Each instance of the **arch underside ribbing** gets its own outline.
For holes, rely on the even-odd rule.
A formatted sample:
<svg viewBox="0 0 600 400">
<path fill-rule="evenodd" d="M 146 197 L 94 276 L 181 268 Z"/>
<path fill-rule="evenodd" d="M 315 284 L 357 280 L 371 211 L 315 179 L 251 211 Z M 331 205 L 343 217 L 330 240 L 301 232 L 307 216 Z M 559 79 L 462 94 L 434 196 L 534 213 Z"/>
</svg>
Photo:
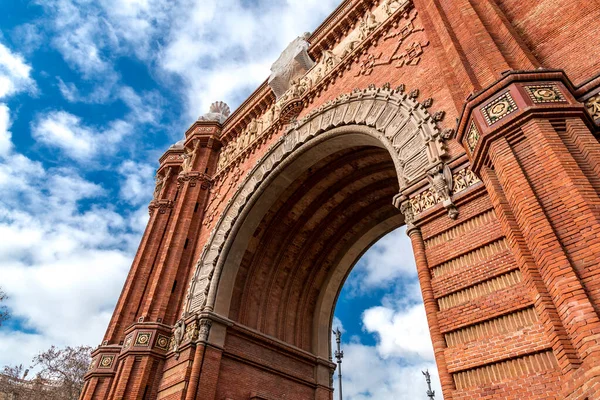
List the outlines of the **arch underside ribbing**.
<svg viewBox="0 0 600 400">
<path fill-rule="evenodd" d="M 353 147 L 329 155 L 309 168 L 286 189 L 264 216 L 248 243 L 238 270 L 233 291 L 229 317 L 233 320 L 305 350 L 329 355 L 328 336 L 333 304 L 345 277 L 356 260 L 376 238 L 401 224 L 402 220 L 398 210 L 392 206 L 392 197 L 399 192 L 395 170 L 387 151 L 374 147 Z M 369 233 L 371 237 L 367 243 L 363 238 Z M 325 336 L 318 340 L 324 331 Z"/>
</svg>

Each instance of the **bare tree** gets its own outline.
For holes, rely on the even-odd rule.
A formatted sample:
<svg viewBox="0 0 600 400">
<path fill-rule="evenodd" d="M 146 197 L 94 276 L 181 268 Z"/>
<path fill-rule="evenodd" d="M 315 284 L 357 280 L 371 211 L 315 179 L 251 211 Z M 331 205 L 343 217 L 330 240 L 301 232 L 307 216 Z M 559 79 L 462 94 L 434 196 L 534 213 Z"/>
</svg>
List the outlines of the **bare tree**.
<svg viewBox="0 0 600 400">
<path fill-rule="evenodd" d="M 0 289 L 0 326 L 2 326 L 2 323 L 8 319 L 10 315 L 9 312 L 8 307 L 7 309 L 6 305 L 1 305 L 7 298 L 8 296 L 3 292 L 1 286 Z"/>
<path fill-rule="evenodd" d="M 40 367 L 41 369 L 38 375 L 43 381 L 50 382 L 55 386 L 54 392 L 59 396 L 53 397 L 58 400 L 77 400 L 84 383 L 84 376 L 88 368 L 91 361 L 90 355 L 93 348 L 86 346 L 71 347 L 69 346 L 63 349 L 57 349 L 54 345 L 50 349 L 40 354 L 33 359 L 33 367 Z"/>
<path fill-rule="evenodd" d="M 83 378 L 91 361 L 90 355 L 92 348 L 87 346 L 69 347 L 60 350 L 53 345 L 50 349 L 37 355 L 33 360 L 32 368 L 38 371 L 33 379 L 27 377 L 29 369 L 24 370 L 22 365 L 15 367 L 5 367 L 0 376 L 0 399 L 4 393 L 8 398 L 17 398 L 21 400 L 36 400 L 40 399 L 53 400 L 77 400 L 83 386 Z"/>
</svg>

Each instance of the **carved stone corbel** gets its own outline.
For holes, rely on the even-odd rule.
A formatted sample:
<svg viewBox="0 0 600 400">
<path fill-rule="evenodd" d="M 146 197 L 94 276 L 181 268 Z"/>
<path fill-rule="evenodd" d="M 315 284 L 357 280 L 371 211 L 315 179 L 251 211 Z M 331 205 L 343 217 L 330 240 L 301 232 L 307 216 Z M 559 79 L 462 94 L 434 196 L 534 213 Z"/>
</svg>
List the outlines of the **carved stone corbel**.
<svg viewBox="0 0 600 400">
<path fill-rule="evenodd" d="M 442 202 L 442 204 L 447 211 L 450 218 L 455 219 L 458 217 L 458 211 L 451 198 L 453 187 L 453 176 L 450 168 L 446 163 L 441 163 L 428 170 L 427 180 L 428 179 L 432 188 L 439 197 Z"/>
</svg>

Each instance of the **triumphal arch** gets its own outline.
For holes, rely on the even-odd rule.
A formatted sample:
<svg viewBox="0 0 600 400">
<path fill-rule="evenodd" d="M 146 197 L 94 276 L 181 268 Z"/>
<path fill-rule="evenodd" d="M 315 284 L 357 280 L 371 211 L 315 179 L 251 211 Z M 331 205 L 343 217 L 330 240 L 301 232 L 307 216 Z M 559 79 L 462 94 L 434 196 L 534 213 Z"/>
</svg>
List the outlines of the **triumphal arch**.
<svg viewBox="0 0 600 400">
<path fill-rule="evenodd" d="M 333 392 L 330 333 L 333 309 L 342 284 L 357 259 L 381 236 L 404 224 L 411 239 L 438 369 L 445 399 L 600 399 L 600 145 L 598 141 L 600 114 L 600 6 L 599 0 L 345 0 L 315 32 L 297 37 L 273 64 L 271 76 L 233 113 L 219 101 L 185 132 L 185 137 L 162 155 L 150 208 L 150 219 L 102 344 L 95 350 L 81 399 L 330 400 Z"/>
</svg>

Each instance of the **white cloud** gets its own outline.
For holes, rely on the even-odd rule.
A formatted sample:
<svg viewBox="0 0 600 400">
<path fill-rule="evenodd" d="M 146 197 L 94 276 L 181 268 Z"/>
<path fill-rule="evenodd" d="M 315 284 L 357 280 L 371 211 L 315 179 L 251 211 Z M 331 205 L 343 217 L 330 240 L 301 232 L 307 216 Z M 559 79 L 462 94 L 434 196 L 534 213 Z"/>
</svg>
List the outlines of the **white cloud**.
<svg viewBox="0 0 600 400">
<path fill-rule="evenodd" d="M 365 311 L 363 316 L 363 320 L 365 328 L 369 333 L 375 333 L 379 339 L 378 353 L 384 358 L 388 358 L 392 356 L 396 356 L 409 359 L 416 358 L 433 361 L 433 353 L 432 346 L 423 303 L 412 306 L 405 310 L 396 310 L 383 306 L 371 308 Z"/>
<path fill-rule="evenodd" d="M 120 197 L 127 202 L 134 205 L 146 204 L 151 200 L 152 190 L 154 186 L 154 174 L 155 168 L 149 164 L 139 163 L 129 160 L 123 162 L 119 168 L 119 172 L 123 178 L 120 187 Z"/>
<path fill-rule="evenodd" d="M 66 168 L 46 170 L 40 164 L 14 153 L 9 162 L 0 163 L 0 192 L 7 194 L 0 199 L 0 271 L 3 288 L 9 296 L 8 304 L 14 317 L 22 321 L 24 326 L 34 333 L 0 331 L 0 365 L 22 363 L 27 365 L 32 356 L 49 345 L 98 344 L 106 327 L 141 235 L 140 224 L 133 222 L 139 218 L 138 211 L 120 214 L 108 206 L 95 205 L 108 194 L 102 187 L 81 177 L 73 170 Z M 17 337 L 23 346 L 13 346 Z"/>
<path fill-rule="evenodd" d="M 375 348 L 358 343 L 346 343 L 343 348 L 344 356 L 342 367 L 342 378 L 344 399 L 349 400 L 410 400 L 426 398 L 425 394 L 427 386 L 421 371 L 429 370 L 432 376 L 432 385 L 436 393 L 436 399 L 442 399 L 442 394 L 439 388 L 439 380 L 434 362 L 420 360 L 409 364 L 398 358 L 389 358 L 385 359 L 379 356 Z M 337 377 L 335 386 L 337 390 Z M 337 393 L 333 393 L 336 399 Z"/>
<path fill-rule="evenodd" d="M 28 65 L 20 55 L 14 53 L 0 42 L 0 100 L 20 92 L 25 91 L 35 92 L 36 88 L 35 83 L 31 77 L 31 66 Z"/>
<path fill-rule="evenodd" d="M 368 310 L 363 314 L 363 324 L 368 331 L 378 333 L 376 346 L 363 345 L 356 335 L 348 340 L 343 336 L 342 348 L 344 355 L 342 362 L 342 375 L 344 398 L 348 400 L 411 400 L 425 397 L 427 386 L 421 371 L 429 370 L 432 377 L 432 387 L 436 392 L 436 399 L 443 399 L 442 394 L 424 313 L 423 303 L 406 310 L 393 310 L 382 307 L 375 307 Z M 338 380 L 336 371 L 334 388 L 338 389 Z M 335 349 L 335 339 L 332 333 L 332 349 Z M 341 321 L 337 320 L 337 324 L 342 325 Z"/>
<path fill-rule="evenodd" d="M 0 103 L 0 156 L 4 156 L 8 155 L 12 147 L 11 137 L 12 135 L 9 130 L 10 126 L 10 118 L 9 109 L 7 105 L 3 103 Z"/>
<path fill-rule="evenodd" d="M 64 111 L 55 111 L 45 115 L 32 128 L 32 134 L 35 139 L 52 147 L 60 148 L 73 158 L 78 159 L 87 159 L 94 155 L 98 148 L 95 137 L 96 135 L 92 129 L 82 125 L 80 118 Z"/>
</svg>

